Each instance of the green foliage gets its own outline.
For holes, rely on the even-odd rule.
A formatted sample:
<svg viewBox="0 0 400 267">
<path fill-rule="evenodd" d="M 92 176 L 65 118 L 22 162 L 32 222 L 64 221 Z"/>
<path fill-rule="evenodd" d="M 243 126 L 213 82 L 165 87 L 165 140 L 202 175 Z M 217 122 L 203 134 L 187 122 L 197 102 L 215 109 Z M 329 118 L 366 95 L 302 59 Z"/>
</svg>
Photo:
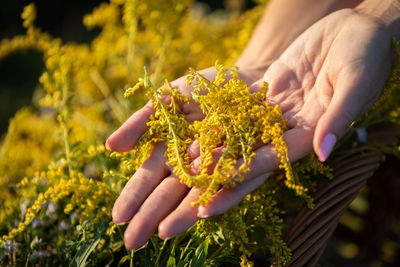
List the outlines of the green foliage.
<svg viewBox="0 0 400 267">
<path fill-rule="evenodd" d="M 69 266 L 72 267 L 79 267 L 86 266 L 86 262 L 89 256 L 96 247 L 100 241 L 101 237 L 101 228 L 96 235 L 92 238 L 88 240 L 84 240 L 84 241 L 81 247 L 77 252 L 75 256 L 72 260 Z"/>
<path fill-rule="evenodd" d="M 263 94 L 248 94 L 246 85 L 232 71 L 230 81 L 222 85 L 226 72 L 217 66 L 220 74 L 215 81 L 209 81 L 193 70 L 190 77 L 196 84 L 195 97 L 206 115 L 204 122 L 210 123 L 214 128 L 207 129 L 199 122 L 189 126 L 175 106 L 162 103 L 160 94 L 169 94 L 172 101 L 189 101 L 166 83 L 159 92 L 161 81 L 181 77 L 188 68 L 202 69 L 218 58 L 227 65 L 232 64 L 246 43 L 264 7 L 258 6 L 244 13 L 225 11 L 227 16 L 200 15 L 189 0 L 160 1 L 113 0 L 102 4 L 84 17 L 83 22 L 88 29 L 99 27 L 101 33 L 89 44 L 65 43 L 34 26 L 36 11 L 32 3 L 24 9 L 22 16 L 26 34 L 0 41 L 0 59 L 16 51 L 32 49 L 42 52 L 45 69 L 39 80 L 32 106 L 19 111 L 13 119 L 0 148 L 0 231 L 2 235 L 0 245 L 0 265 L 77 266 L 133 265 L 138 266 L 216 266 L 229 262 L 250 265 L 250 256 L 257 251 L 275 257 L 276 262 L 283 263 L 290 259 L 290 251 L 281 239 L 287 226 L 282 208 L 298 203 L 299 194 L 311 205 L 311 199 L 304 193 L 305 189 L 314 190 L 316 182 L 320 177 L 329 176 L 329 168 L 318 162 L 315 156 L 310 156 L 295 164 L 291 173 L 281 136 L 284 126 L 279 110 L 261 101 Z M 139 164 L 145 160 L 155 141 L 174 141 L 167 152 L 170 163 L 175 166 L 176 172 L 187 172 L 188 158 L 182 151 L 192 140 L 189 135 L 196 132 L 202 145 L 202 169 L 211 164 L 208 158 L 216 146 L 225 145 L 228 150 L 215 176 L 202 171 L 202 183 L 192 182 L 191 186 L 209 186 L 209 179 L 216 179 L 202 201 L 206 201 L 221 186 L 229 185 L 230 177 L 240 177 L 246 172 L 253 153 L 252 146 L 258 137 L 278 148 L 283 168 L 289 175 L 278 172 L 272 174 L 266 183 L 245 198 L 238 206 L 219 216 L 201 220 L 186 233 L 164 242 L 154 235 L 146 246 L 132 253 L 124 249 L 123 240 L 124 227 L 112 224 L 111 211 L 113 203 Z M 106 150 L 103 144 L 107 136 L 145 102 L 145 90 L 139 90 L 131 100 L 123 100 L 124 90 L 139 80 L 144 65 L 150 74 L 128 93 L 144 87 L 150 90 L 150 97 L 157 111 L 150 123 L 150 130 L 141 140 L 137 149 L 127 153 L 112 153 Z M 242 118 L 232 107 L 239 103 L 229 102 L 223 106 L 226 113 L 234 114 L 241 124 L 250 127 L 241 128 L 222 113 L 210 112 L 216 109 L 213 99 L 230 96 L 233 102 L 240 92 L 249 113 Z M 399 123 L 398 102 L 385 100 L 368 119 L 360 122 L 388 119 Z M 387 86 L 398 100 L 398 66 Z M 240 150 L 246 158 L 237 176 L 230 173 Z M 265 108 L 265 118 L 252 121 L 247 118 L 261 113 L 261 106 Z M 229 135 L 222 136 L 216 129 L 222 125 Z M 261 131 L 255 133 L 250 131 L 251 126 Z M 217 138 L 201 139 L 208 134 Z M 207 88 L 209 95 L 200 94 Z M 150 87 L 150 80 L 156 85 Z"/>
<path fill-rule="evenodd" d="M 199 267 L 204 266 L 205 261 L 207 257 L 208 249 L 208 240 L 206 239 L 199 245 L 194 254 L 194 256 L 191 261 L 189 266 L 192 267 Z"/>
</svg>

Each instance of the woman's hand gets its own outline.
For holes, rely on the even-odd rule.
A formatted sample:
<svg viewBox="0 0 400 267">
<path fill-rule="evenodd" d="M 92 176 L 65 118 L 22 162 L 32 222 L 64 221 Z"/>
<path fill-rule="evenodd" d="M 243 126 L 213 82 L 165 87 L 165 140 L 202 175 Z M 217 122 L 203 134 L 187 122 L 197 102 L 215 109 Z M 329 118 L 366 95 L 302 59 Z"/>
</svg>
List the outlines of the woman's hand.
<svg viewBox="0 0 400 267">
<path fill-rule="evenodd" d="M 155 147 L 149 158 L 144 163 L 135 173 L 123 190 L 114 205 L 112 214 L 114 222 L 118 224 L 123 224 L 130 221 L 129 225 L 125 232 L 125 243 L 128 249 L 136 249 L 145 244 L 159 225 L 159 237 L 168 237 L 186 231 L 197 219 L 197 209 L 192 208 L 190 203 L 198 199 L 198 189 L 191 189 L 180 183 L 178 178 L 174 175 L 166 164 L 164 156 L 166 146 L 160 142 Z M 109 138 L 106 144 L 107 148 L 114 151 L 122 152 L 131 150 L 148 128 L 146 124 L 154 110 L 150 102 L 136 112 L 116 131 Z M 189 122 L 202 119 L 203 115 L 199 106 L 195 101 L 188 103 L 179 103 L 182 111 Z M 241 78 L 250 84 L 262 77 L 264 71 L 255 70 L 247 71 L 243 70 L 239 72 Z M 186 76 L 170 83 L 175 88 L 180 89 L 181 93 L 191 98 L 192 86 L 186 87 Z M 200 72 L 209 80 L 214 80 L 216 75 L 215 68 L 210 68 Z M 189 154 L 193 159 L 199 156 L 199 148 L 196 142 L 189 147 Z M 179 225 L 172 227 L 168 224 L 159 224 L 167 216 L 171 218 L 179 219 Z M 199 162 L 199 158 L 192 163 L 193 167 Z"/>
<path fill-rule="evenodd" d="M 289 130 L 283 134 L 288 147 L 289 156 L 291 161 L 296 161 L 312 151 L 313 147 L 321 160 L 326 160 L 337 139 L 343 135 L 353 121 L 370 107 L 377 99 L 390 70 L 391 62 L 391 55 L 390 51 L 391 43 L 390 37 L 384 26 L 373 19 L 359 14 L 351 10 L 343 10 L 334 13 L 318 22 L 301 35 L 266 72 L 264 78 L 270 85 L 268 100 L 280 106 L 285 117 L 288 121 Z M 164 238 L 183 232 L 196 221 L 198 217 L 206 217 L 222 213 L 234 206 L 245 196 L 265 181 L 267 173 L 278 168 L 279 162 L 271 145 L 265 145 L 256 149 L 256 154 L 250 166 L 251 172 L 245 175 L 245 181 L 234 188 L 220 190 L 205 207 L 191 207 L 190 202 L 196 200 L 196 189 L 192 189 L 189 194 L 185 196 L 177 208 L 161 221 L 159 227 L 159 235 Z M 253 90 L 261 84 L 261 80 L 252 85 Z"/>
<path fill-rule="evenodd" d="M 391 35 L 384 25 L 371 17 L 362 15 L 350 9 L 343 9 L 328 16 L 316 23 L 299 37 L 266 72 L 265 79 L 270 84 L 269 99 L 274 102 L 279 104 L 288 120 L 288 127 L 302 129 L 309 132 L 302 141 L 308 144 L 307 150 L 311 150 L 311 142 L 321 161 L 325 161 L 336 142 L 346 131 L 352 122 L 365 112 L 378 98 L 385 82 L 390 72 L 392 60 L 391 55 Z"/>
<path fill-rule="evenodd" d="M 252 85 L 252 89 L 259 87 L 263 80 L 269 82 L 268 101 L 279 105 L 286 119 L 289 130 L 284 133 L 285 141 L 288 147 L 289 157 L 292 162 L 303 157 L 314 149 L 322 162 L 326 160 L 337 140 L 344 134 L 351 124 L 355 120 L 369 108 L 376 101 L 389 74 L 392 60 L 391 55 L 391 41 L 390 34 L 382 24 L 372 18 L 361 15 L 350 9 L 345 9 L 329 15 L 312 26 L 299 37 L 268 69 L 262 79 Z M 256 150 L 256 155 L 250 167 L 251 172 L 245 176 L 245 183 L 249 182 L 263 174 L 276 169 L 279 163 L 271 145 L 264 145 Z M 232 191 L 241 191 L 238 187 L 233 189 L 221 190 L 206 207 L 199 207 L 198 216 L 205 217 L 221 213 L 232 207 Z M 243 192 L 239 195 L 244 196 L 249 192 Z"/>
<path fill-rule="evenodd" d="M 322 161 L 326 160 L 336 142 L 345 132 L 353 121 L 370 107 L 377 99 L 390 70 L 391 62 L 391 38 L 384 26 L 372 18 L 361 15 L 350 9 L 346 9 L 334 13 L 320 20 L 302 34 L 270 67 L 266 72 L 263 79 L 256 80 L 258 75 L 245 75 L 241 77 L 254 89 L 259 86 L 264 78 L 270 85 L 268 100 L 280 106 L 288 123 L 289 129 L 284 135 L 291 162 L 299 159 L 314 149 Z M 234 188 L 220 190 L 206 207 L 193 207 L 189 204 L 197 199 L 198 193 L 196 188 L 190 189 L 180 183 L 177 177 L 170 175 L 163 156 L 165 149 L 163 145 L 159 144 L 145 163 L 139 169 L 128 183 L 114 205 L 113 218 L 116 223 L 130 222 L 125 234 L 125 243 L 128 249 L 136 249 L 145 244 L 157 227 L 160 238 L 166 238 L 186 231 L 200 217 L 206 217 L 219 214 L 234 206 L 245 196 L 265 181 L 267 173 L 278 168 L 279 162 L 271 145 L 265 145 L 258 148 L 250 167 L 251 171 L 245 175 L 245 181 Z M 117 151 L 131 150 L 139 138 L 146 130 L 146 122 L 153 111 L 150 103 L 136 113 L 118 130 L 107 140 L 108 148 Z M 199 106 L 183 104 L 182 109 L 189 121 L 201 118 Z M 180 79 L 172 83 L 185 94 L 190 96 L 191 88 L 185 88 L 184 80 Z M 194 144 L 190 153 L 195 167 L 197 161 L 198 149 Z M 205 75 L 212 80 L 213 71 L 209 69 Z"/>
</svg>

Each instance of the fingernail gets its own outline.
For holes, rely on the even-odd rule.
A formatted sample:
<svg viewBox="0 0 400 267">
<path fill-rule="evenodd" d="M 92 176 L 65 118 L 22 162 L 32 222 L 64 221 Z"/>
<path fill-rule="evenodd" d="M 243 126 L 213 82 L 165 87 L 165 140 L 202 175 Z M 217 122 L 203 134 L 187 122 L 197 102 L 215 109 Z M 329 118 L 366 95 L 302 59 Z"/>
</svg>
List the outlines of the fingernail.
<svg viewBox="0 0 400 267">
<path fill-rule="evenodd" d="M 125 220 L 127 219 L 123 220 L 119 217 L 122 217 L 117 215 L 119 214 L 116 212 L 116 209 L 112 211 L 112 216 L 114 224 L 118 225 L 120 226 L 125 224 L 129 222 L 129 220 L 127 221 Z"/>
<path fill-rule="evenodd" d="M 324 162 L 328 157 L 332 151 L 337 141 L 337 137 L 333 134 L 332 133 L 328 133 L 323 140 L 320 146 L 319 155 L 318 155 L 321 162 Z"/>
<path fill-rule="evenodd" d="M 107 150 L 111 150 L 109 145 L 108 142 L 109 141 L 106 141 L 105 146 Z"/>
<path fill-rule="evenodd" d="M 128 251 L 136 251 L 141 249 L 147 246 L 148 242 L 147 241 L 144 245 L 140 246 L 136 245 L 138 244 L 131 246 L 133 247 L 128 246 L 125 242 L 125 246 Z"/>
<path fill-rule="evenodd" d="M 208 212 L 206 208 L 202 206 L 201 205 L 198 209 L 197 217 L 202 218 L 207 218 L 211 216 Z"/>
<path fill-rule="evenodd" d="M 175 236 L 173 235 L 169 235 L 165 236 L 158 234 L 160 235 L 158 235 L 161 240 L 168 240 L 172 238 L 173 237 Z"/>
</svg>

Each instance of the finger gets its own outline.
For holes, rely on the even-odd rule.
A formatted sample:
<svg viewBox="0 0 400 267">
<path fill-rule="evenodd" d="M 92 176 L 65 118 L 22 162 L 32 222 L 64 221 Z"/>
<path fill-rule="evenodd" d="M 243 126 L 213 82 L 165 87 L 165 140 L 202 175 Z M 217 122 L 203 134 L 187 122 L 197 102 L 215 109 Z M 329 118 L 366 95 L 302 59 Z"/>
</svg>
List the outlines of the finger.
<svg viewBox="0 0 400 267">
<path fill-rule="evenodd" d="M 197 212 L 198 214 L 198 206 L 192 206 L 191 203 L 197 201 L 199 196 L 199 190 L 193 187 L 176 209 L 163 220 L 158 227 L 158 231 L 159 237 L 163 239 L 170 238 L 176 235 L 186 232 L 198 219 Z"/>
<path fill-rule="evenodd" d="M 250 164 L 249 167 L 251 171 L 244 175 L 244 181 L 250 180 L 261 175 L 265 174 L 278 169 L 280 164 L 280 160 L 277 155 L 277 153 L 274 146 L 270 144 L 266 144 L 255 150 L 256 155 L 255 155 Z M 290 162 L 294 162 L 302 158 L 308 154 L 312 149 L 312 144 L 313 130 L 306 128 L 294 128 L 286 131 L 283 136 L 287 147 Z M 240 166 L 243 162 L 242 158 L 237 161 L 237 166 Z"/>
<path fill-rule="evenodd" d="M 189 173 L 192 175 L 196 175 L 200 172 L 199 168 L 201 167 L 200 146 L 199 142 L 196 140 L 190 145 L 188 150 L 189 152 L 190 160 L 191 160 L 190 165 Z M 212 163 L 207 166 L 207 172 L 208 174 L 212 174 L 215 167 L 220 158 L 223 154 L 226 148 L 221 146 L 214 149 L 213 148 L 212 155 L 212 159 L 213 157 Z"/>
<path fill-rule="evenodd" d="M 330 100 L 324 101 L 329 103 L 324 103 L 326 110 L 319 119 L 316 124 L 316 128 L 313 141 L 314 150 L 322 162 L 325 161 L 331 152 L 338 139 L 346 132 L 355 118 L 357 111 L 357 103 L 354 103 L 350 106 L 346 108 L 345 104 L 346 100 L 346 96 L 337 90 Z M 323 88 L 316 88 L 318 92 L 327 91 L 325 92 L 331 91 L 331 95 L 334 92 L 332 87 L 327 80 L 316 85 Z"/>
<path fill-rule="evenodd" d="M 186 120 L 190 123 L 193 123 L 194 120 L 201 120 L 203 116 L 200 108 L 198 104 L 195 104 L 192 100 L 190 103 L 182 102 L 178 102 L 178 104 L 180 108 L 186 116 Z M 179 89 L 180 93 L 185 96 L 191 99 L 192 97 L 193 86 L 191 85 L 187 86 L 186 84 L 187 76 L 183 76 L 171 82 L 171 86 L 174 88 Z"/>
<path fill-rule="evenodd" d="M 194 140 L 189 146 L 187 150 L 188 152 L 189 157 L 191 161 L 195 159 L 200 156 L 200 142 L 199 144 L 198 140 Z"/>
<path fill-rule="evenodd" d="M 165 239 L 184 232 L 192 226 L 198 219 L 197 214 L 197 206 L 192 207 L 191 203 L 198 200 L 199 194 L 200 191 L 196 188 L 192 188 L 176 209 L 161 222 L 159 226 L 159 234 L 160 238 Z M 191 161 L 189 173 L 193 175 L 198 174 L 201 158 L 197 157 Z M 215 157 L 220 157 L 221 153 L 217 148 L 216 152 Z M 200 145 L 197 140 L 191 144 L 196 147 Z"/>
<path fill-rule="evenodd" d="M 192 188 L 186 197 L 182 201 L 177 208 L 160 223 L 159 228 L 159 234 L 160 238 L 165 239 L 184 232 L 188 230 L 198 219 L 197 214 L 197 210 L 198 206 L 191 206 L 192 203 L 198 200 L 200 192 L 200 190 L 196 188 Z M 213 158 L 213 163 L 206 168 L 210 174 L 214 168 L 216 163 L 221 156 L 223 152 L 224 148 L 221 147 L 214 149 Z M 190 169 L 190 173 L 194 175 L 198 174 L 201 162 L 201 158 L 199 156 L 191 161 Z M 191 144 L 196 148 L 200 146 L 197 140 Z"/>
<path fill-rule="evenodd" d="M 166 148 L 164 144 L 159 143 L 155 147 L 150 156 L 135 173 L 125 186 L 115 203 L 112 212 L 113 221 L 117 224 L 124 224 L 130 220 L 148 196 L 167 174 L 168 172 L 165 162 L 164 153 Z"/>
<path fill-rule="evenodd" d="M 325 112 L 317 122 L 313 143 L 314 149 L 321 161 L 325 161 L 332 151 L 338 139 L 339 139 L 346 133 L 353 121 L 363 114 L 378 98 L 382 87 L 386 79 L 386 75 L 377 75 L 378 77 L 373 80 L 367 82 L 360 79 L 367 74 L 363 73 L 359 73 L 356 70 L 347 72 L 353 74 L 340 75 L 335 85 L 334 94 Z M 387 69 L 383 67 L 381 71 L 385 72 Z"/>
<path fill-rule="evenodd" d="M 178 204 L 187 193 L 189 189 L 183 184 L 181 184 L 176 176 L 169 176 L 162 181 L 148 197 L 141 206 L 130 222 L 124 234 L 125 245 L 128 250 L 134 250 L 144 245 L 154 232 L 161 221 L 172 211 L 176 208 Z"/>
<path fill-rule="evenodd" d="M 110 136 L 106 142 L 106 147 L 111 150 L 121 152 L 130 151 L 135 145 L 141 136 L 145 133 L 148 128 L 147 125 L 150 115 L 154 114 L 154 109 L 150 101 L 145 106 L 136 112 L 116 131 Z M 196 120 L 200 120 L 204 117 L 198 104 L 190 103 L 184 103 L 178 102 L 179 105 L 185 115 L 186 120 L 191 123 Z M 171 82 L 171 86 L 178 89 L 184 95 L 191 98 L 193 89 L 193 86 L 186 86 L 186 75 Z M 216 73 L 215 68 L 209 68 L 199 71 L 206 77 L 215 77 Z M 161 99 L 164 102 L 168 104 L 171 98 L 167 95 L 163 95 Z"/>
<path fill-rule="evenodd" d="M 192 203 L 198 200 L 200 192 L 200 190 L 196 188 L 192 188 L 188 194 L 183 200 L 177 208 L 160 223 L 159 228 L 159 234 L 160 238 L 165 239 L 183 233 L 189 229 L 198 219 L 197 212 L 198 206 L 192 206 Z M 213 162 L 208 168 L 208 172 L 211 173 L 214 168 L 216 163 L 223 153 L 224 148 L 220 147 L 215 149 L 213 155 Z M 194 174 L 198 173 L 198 169 L 200 165 L 200 157 L 198 157 L 191 162 L 191 168 L 190 172 Z M 198 145 L 197 140 L 192 144 Z"/>
<path fill-rule="evenodd" d="M 199 159 L 200 153 L 200 145 L 198 141 L 196 140 L 195 140 L 188 146 L 187 151 L 189 158 L 190 165 L 190 169 L 188 170 L 191 175 L 196 175 L 199 167 L 200 165 L 200 157 Z M 167 167 L 170 172 L 170 173 L 174 173 L 174 169 L 178 166 L 168 165 L 167 166 Z"/>
<path fill-rule="evenodd" d="M 207 206 L 203 207 L 192 207 L 190 204 L 198 199 L 199 192 L 198 189 L 192 189 L 175 211 L 172 212 L 167 218 L 163 220 L 159 227 L 159 234 L 161 238 L 167 238 L 184 232 L 192 226 L 197 221 L 198 217 L 206 217 L 222 213 L 235 206 L 247 195 L 263 183 L 269 176 L 264 173 L 277 169 L 280 163 L 273 146 L 271 145 L 265 145 L 255 150 L 256 154 L 249 168 L 253 171 L 248 175 L 245 175 L 245 181 L 233 188 L 229 189 L 223 189 L 216 194 Z M 312 149 L 312 130 L 303 128 L 295 128 L 284 132 L 284 138 L 288 147 L 289 157 L 291 161 L 295 161 L 305 156 Z M 218 158 L 222 151 L 216 151 L 215 157 Z M 239 159 L 237 165 L 242 164 L 242 159 Z"/>
<path fill-rule="evenodd" d="M 216 215 L 221 214 L 225 212 L 229 209 L 239 204 L 239 203 L 245 196 L 249 194 L 267 180 L 269 174 L 264 174 L 252 179 L 236 185 L 235 187 L 227 189 L 223 189 L 217 192 L 206 206 L 199 206 L 197 216 L 201 218 L 205 218 Z"/>
<path fill-rule="evenodd" d="M 131 150 L 135 145 L 138 141 L 141 136 L 146 132 L 148 128 L 147 123 L 149 119 L 150 115 L 154 114 L 154 109 L 149 101 L 145 106 L 136 112 L 117 130 L 110 136 L 106 142 L 106 147 L 110 150 L 121 152 L 125 152 Z"/>
<path fill-rule="evenodd" d="M 237 184 L 234 188 L 221 190 L 213 197 L 208 205 L 199 207 L 197 217 L 207 217 L 220 214 L 235 206 L 248 194 L 263 183 L 268 177 L 267 173 L 268 173 L 279 168 L 280 161 L 274 148 L 272 145 L 265 145 L 255 150 L 256 155 L 252 160 L 250 167 L 251 172 L 244 175 L 244 180 L 241 184 Z M 288 149 L 289 160 L 292 162 L 296 161 L 309 153 L 312 148 L 312 129 L 302 128 L 294 128 L 284 132 L 284 139 Z M 238 167 L 243 163 L 243 159 L 239 159 L 236 166 Z"/>
<path fill-rule="evenodd" d="M 313 142 L 315 150 L 321 161 L 325 161 L 331 152 L 337 140 L 347 131 L 353 120 L 357 119 L 361 115 L 378 99 L 380 92 L 390 71 L 391 66 L 390 39 L 385 29 L 379 24 L 363 23 L 359 29 L 357 37 L 354 42 L 348 42 L 354 35 L 354 31 L 350 31 L 343 30 L 333 44 L 321 70 L 321 73 L 325 73 L 332 85 L 334 92 L 332 100 L 327 109 L 316 125 L 316 130 Z"/>
</svg>

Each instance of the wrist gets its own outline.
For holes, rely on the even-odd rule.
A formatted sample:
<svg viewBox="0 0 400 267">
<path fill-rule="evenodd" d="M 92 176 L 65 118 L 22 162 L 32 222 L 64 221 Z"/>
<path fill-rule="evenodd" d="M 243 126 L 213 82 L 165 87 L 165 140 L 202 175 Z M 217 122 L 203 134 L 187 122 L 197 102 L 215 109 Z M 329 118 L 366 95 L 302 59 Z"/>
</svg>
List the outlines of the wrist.
<svg viewBox="0 0 400 267">
<path fill-rule="evenodd" d="M 376 19 L 386 26 L 390 33 L 392 38 L 400 39 L 400 0 L 365 0 L 354 9 L 360 14 L 372 17 Z"/>
<path fill-rule="evenodd" d="M 236 63 L 238 67 L 247 68 L 266 68 L 272 62 L 277 59 L 280 55 L 299 35 L 313 24 L 325 16 L 331 13 L 344 8 L 353 8 L 359 4 L 361 0 L 326 0 L 322 1 L 308 0 L 270 0 L 268 5 L 255 29 L 247 46 Z"/>
<path fill-rule="evenodd" d="M 291 33 L 286 29 L 281 29 L 287 26 L 285 25 L 281 26 L 280 30 L 275 24 L 268 21 L 270 18 L 265 14 L 261 17 L 259 22 L 254 30 L 250 40 L 243 52 L 241 54 L 236 63 L 236 65 L 242 68 L 267 68 L 270 64 L 272 62 L 278 58 L 286 46 L 285 42 L 286 40 L 281 35 L 275 34 L 280 31 L 278 30 L 286 32 L 286 39 L 292 39 L 290 37 Z"/>
</svg>

